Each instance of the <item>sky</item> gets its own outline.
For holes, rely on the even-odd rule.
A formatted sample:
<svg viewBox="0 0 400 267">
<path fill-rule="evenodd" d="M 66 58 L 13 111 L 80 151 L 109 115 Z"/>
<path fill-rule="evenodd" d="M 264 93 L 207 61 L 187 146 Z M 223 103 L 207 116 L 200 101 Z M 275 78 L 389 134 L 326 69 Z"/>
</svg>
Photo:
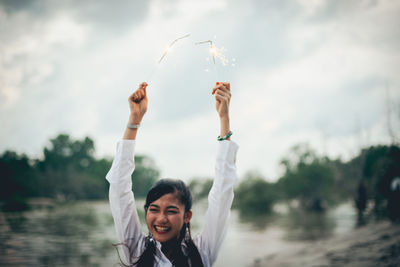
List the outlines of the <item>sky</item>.
<svg viewBox="0 0 400 267">
<path fill-rule="evenodd" d="M 232 138 L 240 147 L 237 158 L 238 173 L 243 180 L 248 172 L 257 172 L 268 180 L 275 181 L 283 173 L 279 163 L 295 144 L 307 143 L 321 155 L 347 160 L 369 145 L 391 143 L 388 128 L 397 135 L 400 131 L 400 54 L 397 50 L 400 46 L 400 1 L 384 0 L 262 0 L 239 1 L 217 0 L 193 1 L 186 0 L 112 1 L 0 0 L 0 152 L 10 149 L 36 157 L 41 157 L 43 148 L 49 145 L 49 140 L 61 133 L 66 133 L 76 140 L 88 136 L 95 140 L 96 156 L 114 156 L 117 141 L 121 139 L 129 116 L 128 97 L 142 81 L 148 82 L 149 107 L 137 136 L 137 152 L 151 156 L 164 177 L 172 177 L 187 180 L 193 177 L 213 177 L 219 123 L 211 90 L 217 80 L 231 82 L 232 97 L 230 111 Z M 218 59 L 214 65 L 207 46 L 194 43 L 211 39 L 216 46 L 225 48 L 226 66 Z M 156 63 L 169 43 L 186 34 L 190 36 L 177 42 L 161 63 Z"/>
</svg>

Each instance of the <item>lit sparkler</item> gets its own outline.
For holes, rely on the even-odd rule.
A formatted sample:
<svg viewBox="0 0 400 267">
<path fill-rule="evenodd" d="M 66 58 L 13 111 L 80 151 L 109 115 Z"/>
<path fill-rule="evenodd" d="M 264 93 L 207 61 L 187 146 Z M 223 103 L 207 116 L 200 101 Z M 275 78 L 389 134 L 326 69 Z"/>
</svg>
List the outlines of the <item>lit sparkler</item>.
<svg viewBox="0 0 400 267">
<path fill-rule="evenodd" d="M 206 40 L 208 41 L 204 41 L 195 43 L 195 45 L 210 43 L 210 47 L 209 51 L 213 58 L 214 66 L 216 63 L 216 58 L 219 58 L 224 66 L 228 64 L 229 62 L 227 58 L 226 58 L 224 54 L 225 52 L 225 48 L 223 47 L 219 48 L 215 46 L 211 40 Z"/>
<path fill-rule="evenodd" d="M 178 41 L 182 39 L 186 38 L 190 36 L 190 34 L 187 34 L 183 36 L 174 40 L 165 50 L 162 55 L 158 62 L 158 63 L 162 63 L 161 62 L 168 53 L 169 52 L 171 51 L 173 45 Z"/>
</svg>

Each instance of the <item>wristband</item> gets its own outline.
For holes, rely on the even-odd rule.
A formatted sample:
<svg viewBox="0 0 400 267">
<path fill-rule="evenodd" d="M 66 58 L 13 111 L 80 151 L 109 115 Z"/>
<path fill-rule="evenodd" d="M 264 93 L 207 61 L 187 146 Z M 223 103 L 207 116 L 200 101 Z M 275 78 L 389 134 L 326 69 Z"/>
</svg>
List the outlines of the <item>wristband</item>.
<svg viewBox="0 0 400 267">
<path fill-rule="evenodd" d="M 127 127 L 127 128 L 134 129 L 138 129 L 140 125 L 141 124 L 129 124 L 128 122 Z"/>
<path fill-rule="evenodd" d="M 226 136 L 222 137 L 218 136 L 217 139 L 219 141 L 227 140 L 233 133 L 231 132 L 233 131 L 229 131 L 229 132 Z"/>
</svg>

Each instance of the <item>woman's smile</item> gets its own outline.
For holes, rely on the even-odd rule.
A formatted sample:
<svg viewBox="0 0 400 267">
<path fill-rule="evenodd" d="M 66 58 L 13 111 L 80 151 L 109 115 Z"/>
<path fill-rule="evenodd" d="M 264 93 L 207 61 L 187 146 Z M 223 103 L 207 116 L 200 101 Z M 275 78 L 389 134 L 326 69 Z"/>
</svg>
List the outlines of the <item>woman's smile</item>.
<svg viewBox="0 0 400 267">
<path fill-rule="evenodd" d="M 164 234 L 170 231 L 171 229 L 171 227 L 163 226 L 159 226 L 155 225 L 154 228 L 156 232 L 160 234 Z"/>
</svg>

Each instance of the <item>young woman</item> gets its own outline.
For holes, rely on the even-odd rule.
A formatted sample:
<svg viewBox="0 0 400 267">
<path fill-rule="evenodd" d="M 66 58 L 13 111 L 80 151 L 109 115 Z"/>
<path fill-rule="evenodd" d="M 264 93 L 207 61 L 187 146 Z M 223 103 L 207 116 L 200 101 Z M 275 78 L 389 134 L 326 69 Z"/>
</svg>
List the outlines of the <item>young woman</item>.
<svg viewBox="0 0 400 267">
<path fill-rule="evenodd" d="M 238 146 L 230 140 L 231 133 L 229 123 L 230 84 L 222 82 L 216 84 L 212 91 L 216 101 L 216 107 L 220 120 L 220 133 L 217 152 L 214 182 L 208 197 L 208 207 L 202 232 L 192 239 L 190 231 L 191 210 L 192 200 L 189 190 L 181 180 L 162 179 L 155 183 L 147 195 L 145 206 L 146 221 L 149 232 L 147 236 L 141 231 L 141 227 L 132 190 L 132 181 L 131 176 L 134 170 L 134 152 L 136 135 L 140 124 L 147 109 L 148 101 L 146 91 L 147 83 L 142 83 L 137 90 L 129 97 L 130 117 L 122 140 L 118 142 L 116 155 L 111 168 L 106 177 L 110 184 L 109 196 L 111 209 L 118 237 L 121 242 L 126 258 L 126 266 L 203 266 L 207 267 L 212 265 L 215 261 L 226 232 L 233 196 L 233 187 L 237 179 L 235 163 Z"/>
</svg>

